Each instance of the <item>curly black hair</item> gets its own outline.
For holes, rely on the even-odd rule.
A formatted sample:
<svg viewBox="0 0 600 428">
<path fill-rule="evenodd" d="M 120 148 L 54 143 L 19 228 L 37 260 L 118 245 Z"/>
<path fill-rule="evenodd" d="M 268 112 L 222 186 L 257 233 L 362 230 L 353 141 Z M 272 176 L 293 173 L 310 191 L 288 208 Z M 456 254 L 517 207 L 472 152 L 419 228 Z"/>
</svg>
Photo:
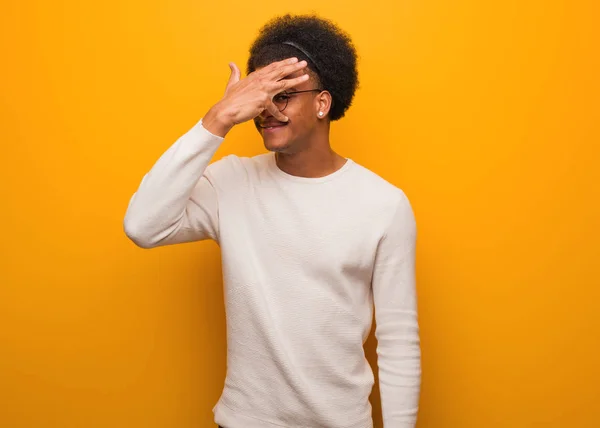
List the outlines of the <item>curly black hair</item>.
<svg viewBox="0 0 600 428">
<path fill-rule="evenodd" d="M 286 15 L 275 18 L 266 23 L 260 30 L 258 36 L 251 46 L 247 67 L 248 74 L 263 66 L 291 57 L 296 57 L 300 60 L 306 60 L 309 68 L 318 78 L 321 88 L 331 93 L 333 101 L 329 114 L 329 120 L 334 121 L 340 119 L 351 105 L 355 92 L 358 87 L 357 55 L 356 50 L 349 36 L 332 22 L 326 19 L 313 15 Z"/>
</svg>

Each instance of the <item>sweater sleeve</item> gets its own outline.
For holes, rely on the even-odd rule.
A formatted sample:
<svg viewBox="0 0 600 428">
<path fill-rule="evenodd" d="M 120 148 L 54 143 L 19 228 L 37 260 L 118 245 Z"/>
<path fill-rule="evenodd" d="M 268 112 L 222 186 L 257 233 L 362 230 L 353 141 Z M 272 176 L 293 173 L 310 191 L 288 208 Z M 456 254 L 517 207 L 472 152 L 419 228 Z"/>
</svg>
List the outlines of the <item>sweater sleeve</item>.
<svg viewBox="0 0 600 428">
<path fill-rule="evenodd" d="M 384 236 L 380 241 L 376 256 L 372 283 L 375 309 L 378 364 L 380 389 L 384 428 L 414 428 L 417 417 L 421 380 L 421 356 L 417 308 L 415 269 L 416 226 L 414 215 L 409 200 L 403 195 Z"/>
<path fill-rule="evenodd" d="M 219 231 L 217 195 L 211 179 L 210 170 L 209 163 L 224 138 L 214 135 L 204 128 L 201 120 L 177 140 L 158 160 L 151 169 L 143 178 L 138 189 L 131 198 L 124 219 L 124 229 L 127 236 L 141 248 L 150 248 L 166 245 L 208 239 L 218 240 Z"/>
</svg>

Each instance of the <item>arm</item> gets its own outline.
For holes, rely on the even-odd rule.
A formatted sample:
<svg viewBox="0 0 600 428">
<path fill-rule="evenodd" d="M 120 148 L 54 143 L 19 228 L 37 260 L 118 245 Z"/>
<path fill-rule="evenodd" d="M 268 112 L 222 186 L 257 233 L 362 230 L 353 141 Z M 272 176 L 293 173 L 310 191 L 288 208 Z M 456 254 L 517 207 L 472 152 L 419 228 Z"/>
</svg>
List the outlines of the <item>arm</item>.
<svg viewBox="0 0 600 428">
<path fill-rule="evenodd" d="M 210 160 L 224 138 L 213 134 L 204 127 L 202 120 L 174 143 L 158 160 L 149 173 L 145 175 L 137 191 L 131 198 L 124 220 L 125 234 L 140 247 L 145 248 L 211 238 L 218 241 L 218 209 L 217 196 L 209 175 L 205 174 Z"/>
<path fill-rule="evenodd" d="M 124 221 L 124 228 L 128 237 L 141 247 L 146 248 L 210 238 L 218 241 L 219 230 L 218 221 L 218 202 L 210 172 L 209 162 L 225 136 L 234 125 L 253 119 L 266 110 L 278 120 L 287 121 L 287 117 L 280 112 L 271 99 L 279 92 L 307 80 L 310 75 L 304 74 L 295 78 L 285 78 L 307 66 L 306 61 L 298 62 L 297 57 L 272 63 L 240 80 L 240 71 L 234 63 L 230 63 L 231 74 L 223 98 L 209 110 L 202 120 L 165 152 L 142 181 L 137 192 L 131 198 Z"/>
<path fill-rule="evenodd" d="M 376 332 L 380 390 L 384 428 L 414 428 L 417 417 L 421 378 L 420 347 L 415 280 L 415 262 L 416 224 L 411 206 L 407 198 L 403 195 L 392 218 L 385 235 L 380 242 L 377 252 L 372 283 L 376 318 Z"/>
</svg>

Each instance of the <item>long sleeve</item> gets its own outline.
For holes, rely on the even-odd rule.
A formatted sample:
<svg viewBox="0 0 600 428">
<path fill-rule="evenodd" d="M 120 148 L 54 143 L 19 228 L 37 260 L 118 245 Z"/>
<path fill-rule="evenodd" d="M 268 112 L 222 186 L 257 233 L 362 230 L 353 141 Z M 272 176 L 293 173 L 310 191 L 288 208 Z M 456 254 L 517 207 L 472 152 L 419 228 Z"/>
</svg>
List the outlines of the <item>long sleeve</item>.
<svg viewBox="0 0 600 428">
<path fill-rule="evenodd" d="M 130 200 L 124 220 L 124 228 L 126 235 L 140 247 L 149 248 L 165 245 L 206 239 L 211 238 L 218 241 L 219 229 L 217 195 L 207 169 L 212 158 L 224 138 L 212 134 L 203 127 L 201 120 L 175 142 L 158 160 L 149 172 L 144 176 L 139 187 Z"/>
<path fill-rule="evenodd" d="M 417 417 L 421 380 L 421 355 L 417 309 L 415 270 L 416 225 L 411 205 L 404 194 L 392 218 L 386 234 L 380 242 L 376 257 L 372 284 L 375 308 L 379 379 L 384 428 L 414 428 Z"/>
</svg>

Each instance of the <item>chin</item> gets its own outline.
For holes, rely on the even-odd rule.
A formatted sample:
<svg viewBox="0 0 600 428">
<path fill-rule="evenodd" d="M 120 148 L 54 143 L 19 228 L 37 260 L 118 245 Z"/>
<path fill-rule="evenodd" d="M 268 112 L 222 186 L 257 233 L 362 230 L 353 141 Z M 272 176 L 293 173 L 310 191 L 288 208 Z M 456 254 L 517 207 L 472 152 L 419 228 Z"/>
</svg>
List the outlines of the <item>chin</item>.
<svg viewBox="0 0 600 428">
<path fill-rule="evenodd" d="M 267 139 L 263 138 L 264 147 L 269 151 L 279 153 L 291 153 L 292 151 L 293 143 L 286 139 Z"/>
<path fill-rule="evenodd" d="M 272 152 L 281 153 L 287 153 L 291 152 L 289 144 L 276 144 L 265 142 L 264 141 L 264 145 L 267 150 Z"/>
</svg>

